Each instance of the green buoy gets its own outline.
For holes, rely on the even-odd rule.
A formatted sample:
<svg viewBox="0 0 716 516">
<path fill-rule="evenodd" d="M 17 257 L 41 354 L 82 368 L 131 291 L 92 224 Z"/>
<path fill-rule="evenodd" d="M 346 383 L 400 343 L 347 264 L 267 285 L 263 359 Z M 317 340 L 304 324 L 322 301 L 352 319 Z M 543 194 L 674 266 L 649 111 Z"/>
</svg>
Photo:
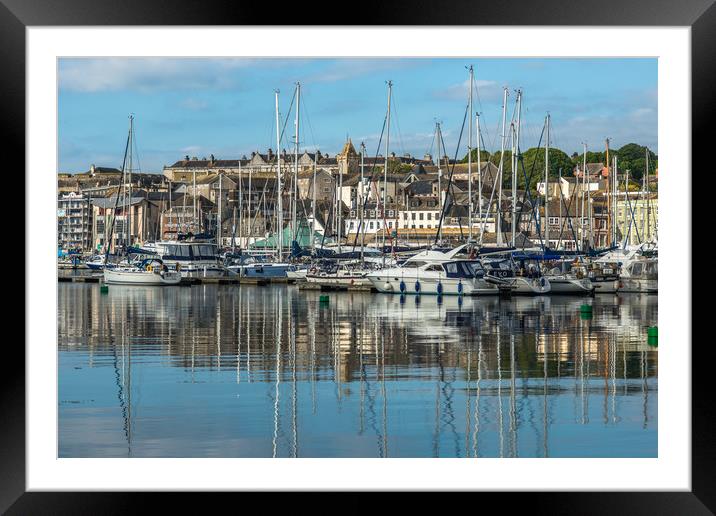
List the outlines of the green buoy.
<svg viewBox="0 0 716 516">
<path fill-rule="evenodd" d="M 321 295 L 319 298 L 319 302 L 322 304 L 328 304 L 329 302 L 329 296 L 327 295 Z"/>
<path fill-rule="evenodd" d="M 108 289 L 108 285 L 104 284 L 103 283 L 100 287 L 100 292 L 104 294 L 104 293 L 108 293 L 109 287 Z"/>
<path fill-rule="evenodd" d="M 580 314 L 580 319 L 585 320 L 591 320 L 592 318 L 592 312 L 590 311 L 581 311 Z"/>
<path fill-rule="evenodd" d="M 654 336 L 648 336 L 647 340 L 647 344 L 650 346 L 658 346 L 658 337 Z"/>
<path fill-rule="evenodd" d="M 592 305 L 588 304 L 582 304 L 580 307 L 580 311 L 583 312 L 592 312 Z"/>
<path fill-rule="evenodd" d="M 649 327 L 647 333 L 648 337 L 651 337 L 658 338 L 658 327 L 654 326 L 653 327 Z"/>
</svg>

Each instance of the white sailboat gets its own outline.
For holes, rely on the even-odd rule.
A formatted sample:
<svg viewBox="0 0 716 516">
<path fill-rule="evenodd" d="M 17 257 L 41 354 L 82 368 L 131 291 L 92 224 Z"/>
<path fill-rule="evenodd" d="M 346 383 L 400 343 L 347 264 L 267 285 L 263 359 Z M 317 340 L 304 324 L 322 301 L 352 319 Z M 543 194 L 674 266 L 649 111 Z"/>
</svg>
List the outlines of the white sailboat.
<svg viewBox="0 0 716 516">
<path fill-rule="evenodd" d="M 182 275 L 176 271 L 170 271 L 166 264 L 159 258 L 149 258 L 136 265 L 132 264 L 128 261 L 114 267 L 104 266 L 103 278 L 104 284 L 135 285 L 152 285 L 161 286 L 179 284 Z M 129 159 L 131 171 L 133 143 L 133 115 L 129 116 L 130 121 L 128 138 L 122 166 L 122 185 L 117 194 L 111 231 L 104 260 L 106 264 L 112 242 L 112 235 L 117 217 L 116 215 L 120 197 L 120 192 L 130 192 L 127 182 L 127 172 L 125 167 Z M 131 245 L 131 214 L 128 234 L 127 235 L 127 246 Z M 126 199 L 132 199 L 129 194 Z M 123 213 L 127 214 L 126 207 Z M 125 219 L 125 229 L 127 224 Z"/>
</svg>

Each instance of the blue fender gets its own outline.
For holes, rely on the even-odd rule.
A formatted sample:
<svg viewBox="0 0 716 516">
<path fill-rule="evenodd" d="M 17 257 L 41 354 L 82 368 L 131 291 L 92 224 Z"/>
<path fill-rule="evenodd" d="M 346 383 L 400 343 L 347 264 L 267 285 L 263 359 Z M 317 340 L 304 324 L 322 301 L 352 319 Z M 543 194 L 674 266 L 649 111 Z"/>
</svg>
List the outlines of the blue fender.
<svg viewBox="0 0 716 516">
<path fill-rule="evenodd" d="M 421 282 L 417 281 L 415 283 L 415 289 L 416 293 L 419 293 L 420 291 L 420 283 Z"/>
<path fill-rule="evenodd" d="M 443 286 L 441 282 L 438 282 L 437 288 L 437 292 L 439 295 L 443 293 Z"/>
</svg>

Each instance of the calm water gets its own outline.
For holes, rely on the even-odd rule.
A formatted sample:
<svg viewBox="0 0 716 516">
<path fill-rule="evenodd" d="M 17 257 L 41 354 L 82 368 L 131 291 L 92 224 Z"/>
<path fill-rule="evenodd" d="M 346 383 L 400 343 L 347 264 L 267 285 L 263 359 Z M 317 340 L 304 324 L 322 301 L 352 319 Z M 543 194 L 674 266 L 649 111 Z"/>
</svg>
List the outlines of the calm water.
<svg viewBox="0 0 716 516">
<path fill-rule="evenodd" d="M 410 297 L 365 293 L 331 293 L 329 304 L 319 303 L 319 292 L 302 292 L 292 286 L 111 287 L 103 296 L 98 284 L 59 283 L 59 456 L 68 457 L 657 457 L 657 422 L 658 350 L 647 344 L 647 326 L 657 325 L 657 297 L 643 295 L 494 299 Z M 581 316 L 579 307 L 585 302 L 594 304 L 592 319 Z"/>
</svg>

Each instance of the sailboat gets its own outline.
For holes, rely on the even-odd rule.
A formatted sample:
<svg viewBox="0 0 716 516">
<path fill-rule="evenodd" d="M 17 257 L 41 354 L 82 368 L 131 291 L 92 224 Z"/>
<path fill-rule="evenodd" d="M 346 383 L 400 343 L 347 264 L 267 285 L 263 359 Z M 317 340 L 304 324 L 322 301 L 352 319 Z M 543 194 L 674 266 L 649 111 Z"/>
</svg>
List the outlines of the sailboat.
<svg viewBox="0 0 716 516">
<path fill-rule="evenodd" d="M 115 267 L 104 267 L 103 276 L 104 283 L 108 284 L 131 285 L 152 285 L 161 286 L 178 284 L 182 278 L 180 272 L 170 270 L 160 258 L 148 258 L 136 265 L 128 261 Z M 134 139 L 133 115 L 130 115 L 129 132 L 122 167 L 122 184 L 118 190 L 113 215 L 112 224 L 104 261 L 106 264 L 109 254 L 116 222 L 120 193 L 127 194 L 131 205 L 131 188 L 127 183 L 127 162 L 131 171 L 133 143 Z M 131 245 L 131 216 L 127 238 L 127 248 Z M 123 211 L 127 214 L 126 205 Z M 126 220 L 124 226 L 127 227 Z"/>
</svg>

